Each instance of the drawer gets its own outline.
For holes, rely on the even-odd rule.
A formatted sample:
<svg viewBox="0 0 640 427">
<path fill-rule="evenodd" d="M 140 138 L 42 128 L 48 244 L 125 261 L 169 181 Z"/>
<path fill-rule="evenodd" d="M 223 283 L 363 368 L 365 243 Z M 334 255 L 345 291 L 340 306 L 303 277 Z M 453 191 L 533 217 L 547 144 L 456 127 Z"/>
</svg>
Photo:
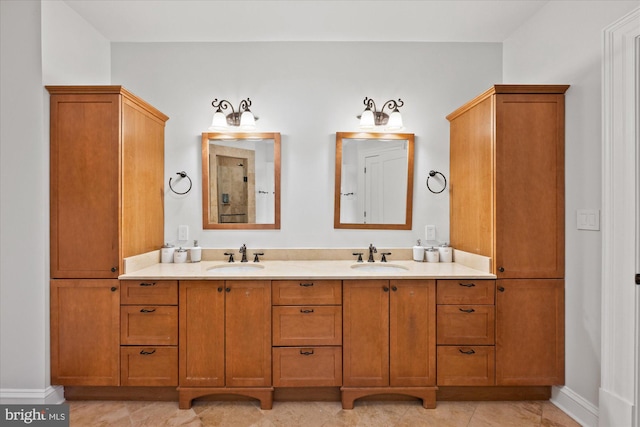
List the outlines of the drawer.
<svg viewBox="0 0 640 427">
<path fill-rule="evenodd" d="M 272 340 L 273 346 L 305 346 L 328 345 L 342 345 L 342 306 L 278 306 L 272 308 Z"/>
<path fill-rule="evenodd" d="M 120 281 L 121 287 L 121 304 L 131 304 L 146 305 L 150 304 L 159 305 L 177 305 L 178 301 L 178 281 L 156 281 L 152 280 L 126 281 Z"/>
<path fill-rule="evenodd" d="M 495 307 L 488 305 L 437 305 L 437 333 L 436 344 L 467 345 L 491 345 L 495 344 Z"/>
<path fill-rule="evenodd" d="M 284 347 L 282 348 L 273 348 L 273 386 L 278 387 L 336 386 L 342 386 L 342 347 Z"/>
<path fill-rule="evenodd" d="M 437 280 L 437 291 L 436 304 L 494 304 L 495 298 L 495 280 Z"/>
<path fill-rule="evenodd" d="M 437 346 L 437 385 L 442 386 L 486 386 L 495 384 L 495 348 L 492 346 Z"/>
<path fill-rule="evenodd" d="M 178 307 L 174 306 L 121 306 L 121 345 L 178 345 Z"/>
<path fill-rule="evenodd" d="M 121 386 L 178 386 L 178 351 L 177 347 L 121 347 Z"/>
<path fill-rule="evenodd" d="M 272 282 L 272 301 L 273 305 L 339 305 L 342 301 L 342 284 L 340 280 L 281 280 Z"/>
</svg>

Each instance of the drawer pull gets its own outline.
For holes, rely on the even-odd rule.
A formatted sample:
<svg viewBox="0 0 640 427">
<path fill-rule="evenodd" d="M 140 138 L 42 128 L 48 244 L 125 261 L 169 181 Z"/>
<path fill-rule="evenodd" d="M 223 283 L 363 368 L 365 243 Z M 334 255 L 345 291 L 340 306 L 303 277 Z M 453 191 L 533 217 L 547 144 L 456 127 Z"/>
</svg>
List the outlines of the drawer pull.
<svg viewBox="0 0 640 427">
<path fill-rule="evenodd" d="M 139 286 L 144 287 L 154 286 L 157 284 L 154 282 L 150 282 L 152 283 L 147 282 L 143 282 L 139 284 Z"/>
<path fill-rule="evenodd" d="M 152 313 L 156 311 L 156 309 L 148 309 L 144 308 L 139 311 L 142 313 Z"/>
<path fill-rule="evenodd" d="M 300 355 L 309 356 L 314 354 L 314 350 L 300 350 Z"/>
<path fill-rule="evenodd" d="M 299 286 L 306 287 L 310 287 L 314 286 L 314 283 L 312 282 L 308 283 L 300 283 Z"/>
<path fill-rule="evenodd" d="M 140 351 L 140 355 L 151 355 L 155 353 L 157 351 L 154 349 L 150 351 L 142 350 Z"/>
<path fill-rule="evenodd" d="M 476 283 L 459 283 L 459 286 L 461 286 L 469 288 L 477 286 L 474 284 Z"/>
<path fill-rule="evenodd" d="M 314 309 L 300 309 L 300 313 L 306 313 L 304 314 L 313 313 L 314 311 Z"/>
<path fill-rule="evenodd" d="M 475 312 L 475 309 L 472 308 L 468 309 L 459 308 L 459 311 L 466 313 L 471 313 Z"/>
<path fill-rule="evenodd" d="M 460 353 L 470 355 L 475 354 L 475 351 L 472 349 L 463 350 L 465 349 L 459 349 L 459 351 Z"/>
</svg>

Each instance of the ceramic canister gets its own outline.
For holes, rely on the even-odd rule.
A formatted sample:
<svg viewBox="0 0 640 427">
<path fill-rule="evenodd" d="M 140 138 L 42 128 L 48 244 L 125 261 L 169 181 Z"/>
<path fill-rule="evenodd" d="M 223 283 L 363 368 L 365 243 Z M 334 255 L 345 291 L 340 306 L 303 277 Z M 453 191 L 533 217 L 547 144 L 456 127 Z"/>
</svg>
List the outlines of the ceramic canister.
<svg viewBox="0 0 640 427">
<path fill-rule="evenodd" d="M 175 248 L 174 246 L 167 243 L 161 249 L 161 262 L 164 263 L 172 263 L 173 261 L 174 254 Z"/>
<path fill-rule="evenodd" d="M 174 261 L 174 263 L 185 263 L 187 259 L 187 250 L 181 247 L 179 249 L 175 250 L 173 255 Z"/>
<path fill-rule="evenodd" d="M 435 263 L 439 262 L 439 253 L 438 249 L 432 247 L 426 249 L 426 256 L 427 262 Z"/>
<path fill-rule="evenodd" d="M 452 248 L 446 244 L 444 244 L 440 246 L 439 245 L 438 249 L 440 256 L 440 262 L 452 262 L 452 258 L 453 252 Z"/>
</svg>

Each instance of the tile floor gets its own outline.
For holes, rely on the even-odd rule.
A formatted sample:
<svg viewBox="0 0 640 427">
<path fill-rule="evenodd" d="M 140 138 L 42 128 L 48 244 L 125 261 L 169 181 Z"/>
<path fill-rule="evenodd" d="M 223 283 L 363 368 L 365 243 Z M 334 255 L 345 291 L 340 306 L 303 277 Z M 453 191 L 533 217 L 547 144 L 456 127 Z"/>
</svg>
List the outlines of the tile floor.
<svg viewBox="0 0 640 427">
<path fill-rule="evenodd" d="M 424 409 L 418 401 L 392 402 L 356 402 L 354 410 L 342 410 L 340 402 L 274 402 L 273 410 L 261 410 L 257 402 L 242 401 L 230 402 L 196 401 L 190 410 L 179 410 L 176 402 L 140 402 L 70 401 L 70 427 L 112 427 L 138 426 L 161 427 L 165 426 L 274 427 L 337 427 L 356 426 L 379 427 L 419 427 L 423 426 L 446 427 L 485 427 L 489 426 L 538 427 L 579 427 L 578 423 L 548 401 L 502 402 L 438 402 L 436 409 Z"/>
</svg>

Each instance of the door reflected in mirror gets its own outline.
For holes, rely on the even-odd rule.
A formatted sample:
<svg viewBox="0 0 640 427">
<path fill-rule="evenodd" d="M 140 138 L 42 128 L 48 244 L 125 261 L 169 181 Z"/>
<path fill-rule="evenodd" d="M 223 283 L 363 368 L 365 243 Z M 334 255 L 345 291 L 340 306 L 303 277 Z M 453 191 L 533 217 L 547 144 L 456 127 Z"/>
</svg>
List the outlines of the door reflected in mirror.
<svg viewBox="0 0 640 427">
<path fill-rule="evenodd" d="M 203 229 L 280 229 L 280 133 L 257 133 L 211 132 L 202 134 L 203 217 Z"/>
<path fill-rule="evenodd" d="M 413 173 L 413 157 L 414 135 L 406 133 L 357 133 L 337 132 L 336 137 L 336 164 L 334 218 L 334 228 L 377 229 L 412 229 Z"/>
</svg>

